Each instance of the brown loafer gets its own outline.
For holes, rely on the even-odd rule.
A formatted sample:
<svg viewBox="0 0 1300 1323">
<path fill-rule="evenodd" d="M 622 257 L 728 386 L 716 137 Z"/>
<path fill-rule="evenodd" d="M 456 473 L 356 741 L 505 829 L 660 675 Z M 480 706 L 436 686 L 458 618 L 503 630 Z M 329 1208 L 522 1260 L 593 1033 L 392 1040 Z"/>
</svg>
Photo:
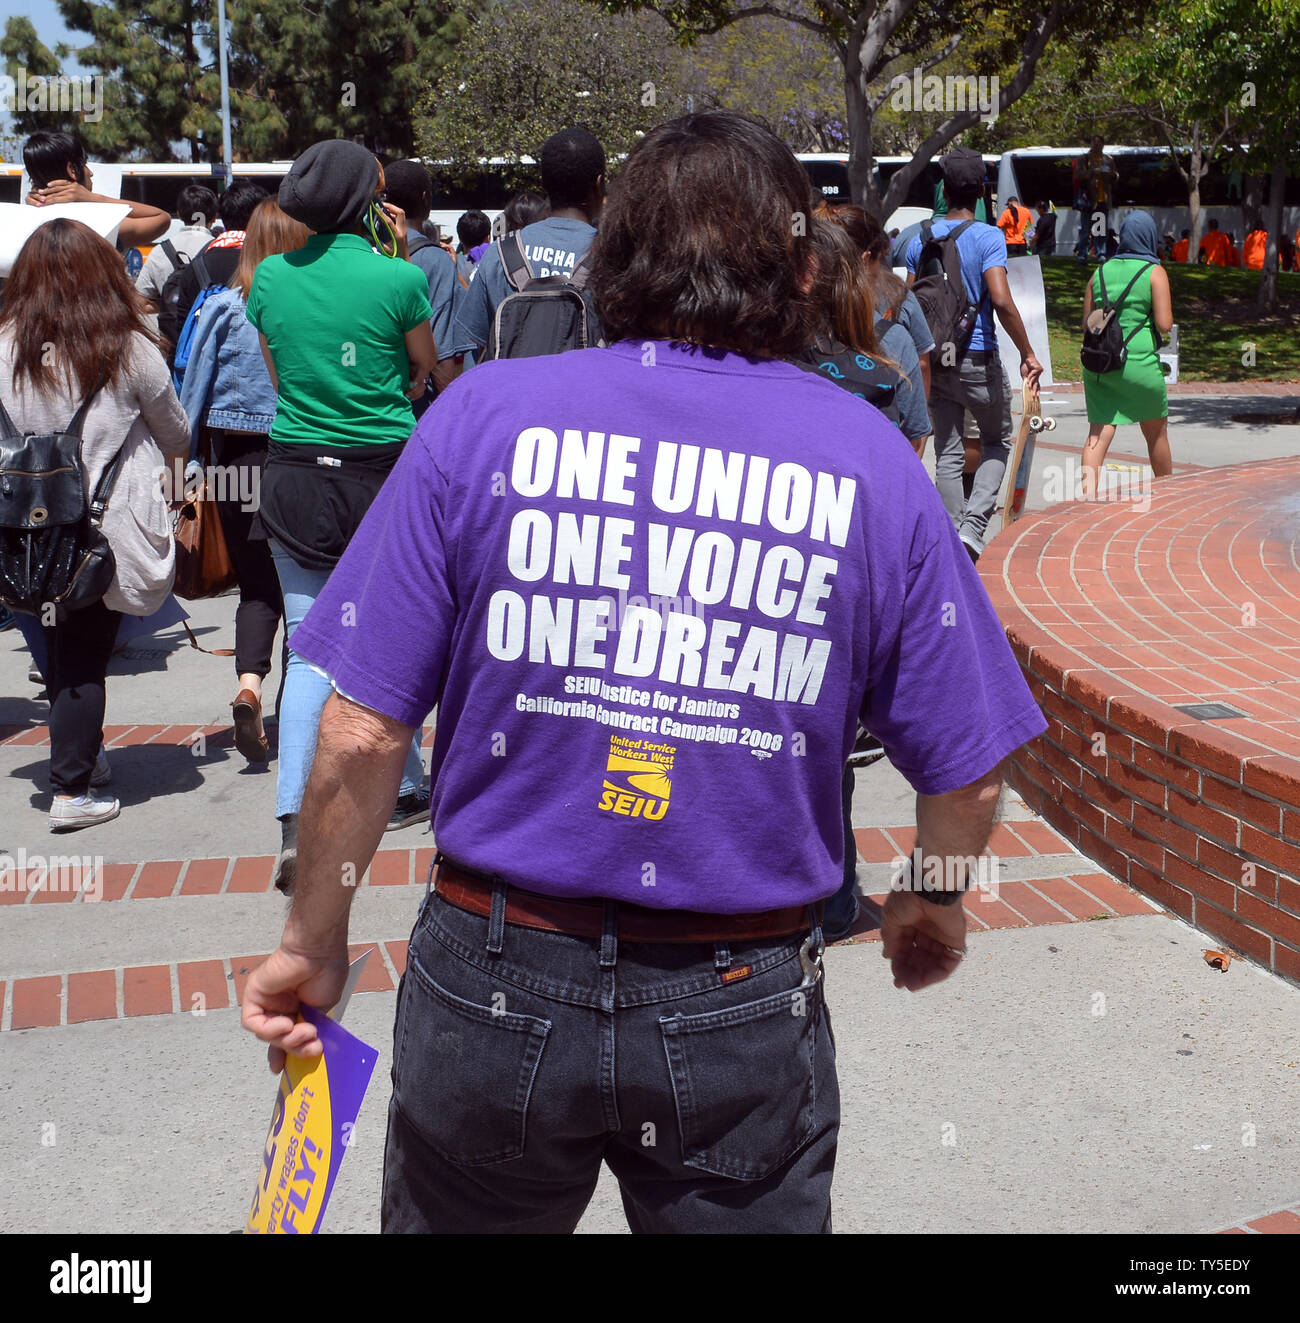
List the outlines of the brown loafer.
<svg viewBox="0 0 1300 1323">
<path fill-rule="evenodd" d="M 242 689 L 232 704 L 234 724 L 234 741 L 236 749 L 251 763 L 266 763 L 269 759 L 269 746 L 261 725 L 261 701 L 251 690 Z"/>
</svg>

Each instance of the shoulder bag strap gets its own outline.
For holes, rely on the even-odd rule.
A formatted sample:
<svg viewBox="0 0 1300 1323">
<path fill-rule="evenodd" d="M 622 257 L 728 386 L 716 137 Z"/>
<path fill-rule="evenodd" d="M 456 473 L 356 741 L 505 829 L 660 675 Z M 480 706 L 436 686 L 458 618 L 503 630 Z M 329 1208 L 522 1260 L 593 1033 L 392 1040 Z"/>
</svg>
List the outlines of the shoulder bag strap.
<svg viewBox="0 0 1300 1323">
<path fill-rule="evenodd" d="M 497 241 L 498 253 L 507 279 L 514 290 L 520 291 L 533 281 L 533 273 L 517 237 L 517 233 L 509 233 Z"/>
<path fill-rule="evenodd" d="M 591 276 L 593 264 L 593 257 L 592 248 L 589 248 L 578 263 L 569 279 L 569 284 L 580 291 L 585 289 Z"/>
<path fill-rule="evenodd" d="M 169 239 L 164 239 L 159 246 L 160 246 L 171 262 L 173 270 L 179 270 L 183 264 L 179 254 L 172 243 Z"/>
<path fill-rule="evenodd" d="M 198 282 L 198 288 L 200 292 L 212 283 L 202 252 L 194 254 L 189 264 L 191 269 L 194 273 Z"/>
<path fill-rule="evenodd" d="M 0 440 L 20 440 L 23 435 L 16 427 L 6 409 L 1 399 L 0 402 Z"/>
</svg>

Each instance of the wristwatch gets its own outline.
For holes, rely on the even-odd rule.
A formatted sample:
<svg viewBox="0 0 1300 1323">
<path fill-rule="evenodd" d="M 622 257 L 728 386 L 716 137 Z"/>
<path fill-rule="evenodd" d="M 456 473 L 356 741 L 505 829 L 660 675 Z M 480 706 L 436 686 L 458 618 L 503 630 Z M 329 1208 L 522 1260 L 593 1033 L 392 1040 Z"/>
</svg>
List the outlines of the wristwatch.
<svg viewBox="0 0 1300 1323">
<path fill-rule="evenodd" d="M 965 893 L 965 887 L 953 890 L 938 888 L 927 888 L 924 883 L 923 868 L 917 867 L 921 854 L 919 849 L 915 848 L 909 861 L 908 880 L 903 889 L 911 891 L 932 904 L 943 906 L 949 906 L 960 903 Z"/>
</svg>

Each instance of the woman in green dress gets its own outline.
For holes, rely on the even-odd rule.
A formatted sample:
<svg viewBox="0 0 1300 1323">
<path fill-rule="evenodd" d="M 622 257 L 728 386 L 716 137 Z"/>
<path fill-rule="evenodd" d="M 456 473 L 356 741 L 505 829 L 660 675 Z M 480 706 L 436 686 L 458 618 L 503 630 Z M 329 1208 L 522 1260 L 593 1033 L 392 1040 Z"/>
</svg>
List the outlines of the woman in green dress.
<svg viewBox="0 0 1300 1323">
<path fill-rule="evenodd" d="M 1083 369 L 1089 435 L 1082 456 L 1085 496 L 1099 491 L 1099 475 L 1118 425 L 1137 422 L 1146 440 L 1154 476 L 1167 476 L 1173 471 L 1167 428 L 1168 406 L 1163 370 L 1157 355 L 1157 332 L 1167 336 L 1174 322 L 1168 276 L 1159 260 L 1155 222 L 1144 212 L 1132 212 L 1121 225 L 1118 253 L 1104 264 L 1107 297 L 1117 300 L 1136 272 L 1141 272 L 1119 307 L 1118 320 L 1122 335 L 1128 339 L 1126 363 L 1121 370 L 1100 374 Z M 1100 281 L 1103 268 L 1099 267 L 1086 289 L 1083 322 L 1101 301 Z M 1154 264 L 1142 271 L 1142 263 Z"/>
</svg>

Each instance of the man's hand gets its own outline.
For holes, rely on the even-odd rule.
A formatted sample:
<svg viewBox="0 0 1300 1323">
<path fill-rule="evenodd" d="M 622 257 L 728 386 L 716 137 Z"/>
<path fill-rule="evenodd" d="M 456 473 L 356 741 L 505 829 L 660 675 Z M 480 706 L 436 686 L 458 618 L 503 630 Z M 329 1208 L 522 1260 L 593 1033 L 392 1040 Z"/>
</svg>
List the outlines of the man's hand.
<svg viewBox="0 0 1300 1323">
<path fill-rule="evenodd" d="M 922 898 L 912 891 L 892 891 L 883 906 L 881 927 L 884 957 L 890 959 L 895 987 L 917 991 L 946 979 L 958 966 L 966 947 L 967 924 L 963 904 L 937 905 Z"/>
<path fill-rule="evenodd" d="M 404 210 L 389 202 L 382 202 L 380 207 L 392 226 L 396 238 L 397 248 L 397 255 L 404 260 L 409 260 L 409 251 L 407 237 L 407 224 Z"/>
<path fill-rule="evenodd" d="M 323 1050 L 316 1027 L 306 1022 L 298 1022 L 296 1018 L 303 1003 L 326 1011 L 337 1002 L 345 984 L 348 971 L 348 955 L 345 943 L 330 954 L 306 955 L 281 946 L 249 975 L 244 993 L 241 1018 L 241 1026 L 268 1043 L 268 1062 L 272 1072 L 278 1074 L 283 1070 L 287 1053 L 308 1058 L 320 1056 Z"/>
<path fill-rule="evenodd" d="M 100 201 L 100 198 L 82 185 L 69 179 L 58 179 L 50 181 L 44 188 L 31 190 L 28 197 L 30 203 L 37 206 Z"/>
<path fill-rule="evenodd" d="M 1039 380 L 1044 370 L 1041 363 L 1032 352 L 1022 355 L 1020 371 L 1023 380 L 1030 385 L 1032 394 L 1037 394 Z"/>
</svg>

